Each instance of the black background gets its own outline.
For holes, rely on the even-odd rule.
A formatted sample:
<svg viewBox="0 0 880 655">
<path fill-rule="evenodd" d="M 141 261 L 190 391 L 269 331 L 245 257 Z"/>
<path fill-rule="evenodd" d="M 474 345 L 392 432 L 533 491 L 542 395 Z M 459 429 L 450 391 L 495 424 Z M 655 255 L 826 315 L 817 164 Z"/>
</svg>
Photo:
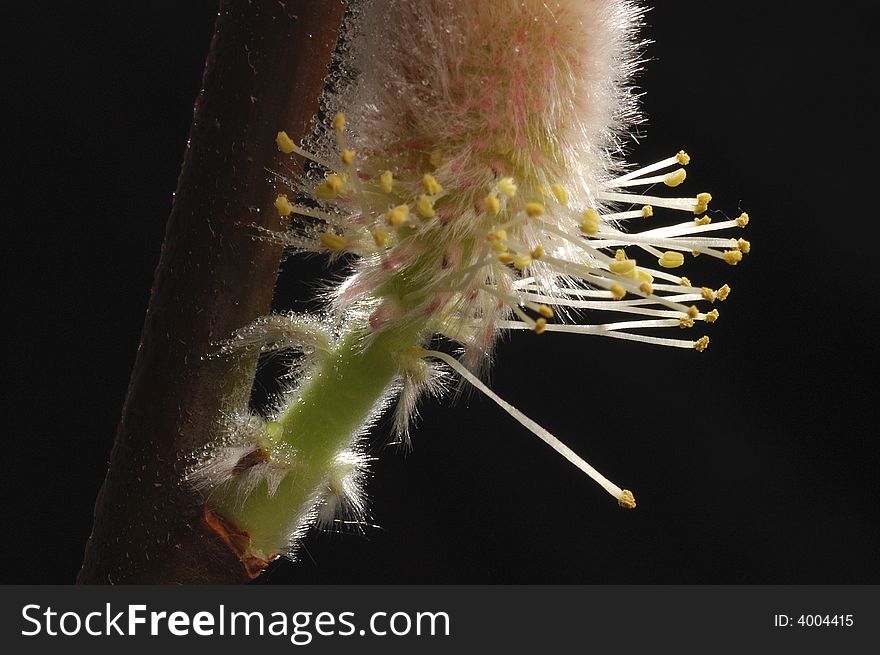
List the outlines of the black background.
<svg viewBox="0 0 880 655">
<path fill-rule="evenodd" d="M 273 583 L 880 583 L 876 393 L 871 391 L 875 354 L 876 247 L 870 242 L 876 211 L 873 135 L 877 105 L 871 78 L 873 27 L 855 11 L 790 3 L 677 1 L 659 3 L 647 16 L 650 59 L 640 80 L 648 122 L 631 158 L 645 164 L 683 147 L 690 152 L 689 188 L 713 191 L 715 209 L 750 211 L 753 253 L 736 269 L 716 265 L 704 279 L 734 288 L 704 354 L 587 337 L 517 334 L 500 345 L 491 377 L 494 390 L 548 427 L 613 480 L 637 492 L 638 510 L 624 513 L 596 486 L 481 397 L 426 403 L 410 455 L 382 446 L 388 423 L 376 428 L 374 477 L 369 484 L 375 526 L 359 534 L 311 534 L 295 563 L 279 563 L 264 577 Z M 3 582 L 71 583 L 77 572 L 126 390 L 216 12 L 213 1 L 35 4 L 4 12 L 3 47 L 4 329 Z M 276 305 L 288 309 L 309 286 L 299 281 L 317 272 L 294 259 L 287 262 Z"/>
</svg>

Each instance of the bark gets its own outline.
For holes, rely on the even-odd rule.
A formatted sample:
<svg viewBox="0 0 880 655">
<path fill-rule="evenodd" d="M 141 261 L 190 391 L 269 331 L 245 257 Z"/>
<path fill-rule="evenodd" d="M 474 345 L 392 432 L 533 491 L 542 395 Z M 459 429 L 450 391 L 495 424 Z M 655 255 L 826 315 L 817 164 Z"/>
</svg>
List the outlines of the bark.
<svg viewBox="0 0 880 655">
<path fill-rule="evenodd" d="M 154 282 L 142 336 L 107 474 L 96 503 L 93 531 L 87 545 L 78 583 L 241 583 L 251 579 L 255 563 L 241 562 L 203 507 L 199 498 L 181 482 L 188 455 L 204 447 L 223 408 L 247 402 L 257 363 L 253 357 L 205 359 L 213 344 L 269 310 L 281 258 L 280 247 L 254 238 L 252 224 L 279 230 L 283 225 L 272 205 L 278 192 L 268 170 L 288 171 L 290 160 L 279 155 L 274 141 L 277 130 L 286 130 L 295 141 L 305 134 L 321 91 L 343 11 L 342 2 L 317 0 L 228 0 L 221 3 L 188 144 Z"/>
</svg>

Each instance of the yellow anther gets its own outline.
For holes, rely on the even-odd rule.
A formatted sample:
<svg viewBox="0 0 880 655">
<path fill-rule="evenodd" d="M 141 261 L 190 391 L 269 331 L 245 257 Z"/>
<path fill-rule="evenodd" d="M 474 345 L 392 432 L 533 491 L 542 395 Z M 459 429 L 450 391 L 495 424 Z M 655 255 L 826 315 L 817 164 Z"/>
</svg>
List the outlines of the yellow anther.
<svg viewBox="0 0 880 655">
<path fill-rule="evenodd" d="M 439 147 L 433 149 L 430 154 L 429 159 L 430 163 L 435 169 L 440 167 L 442 163 L 443 155 L 443 150 Z"/>
<path fill-rule="evenodd" d="M 693 213 L 698 215 L 703 213 L 707 211 L 710 202 L 712 198 L 711 194 L 707 193 L 701 193 L 696 196 L 696 203 L 693 209 Z"/>
<path fill-rule="evenodd" d="M 680 280 L 680 285 L 686 287 L 691 287 L 692 285 L 691 281 L 686 277 L 681 277 Z"/>
<path fill-rule="evenodd" d="M 682 266 L 684 263 L 684 257 L 682 253 L 674 251 L 666 251 L 658 261 L 659 265 L 664 268 L 676 268 Z"/>
<path fill-rule="evenodd" d="M 509 252 L 505 252 L 498 255 L 498 260 L 503 264 L 509 264 L 513 261 L 514 257 Z"/>
<path fill-rule="evenodd" d="M 531 264 L 532 260 L 529 255 L 518 255 L 513 258 L 513 265 L 519 270 L 523 270 Z"/>
<path fill-rule="evenodd" d="M 650 205 L 647 205 L 643 206 L 641 211 L 644 218 L 652 217 L 653 215 L 653 207 Z"/>
<path fill-rule="evenodd" d="M 442 187 L 433 176 L 429 174 L 425 174 L 422 179 L 423 186 L 428 194 L 433 195 L 439 194 L 442 190 Z"/>
<path fill-rule="evenodd" d="M 543 204 L 538 202 L 531 202 L 526 204 L 525 209 L 526 212 L 529 217 L 538 217 L 543 215 L 545 210 Z"/>
<path fill-rule="evenodd" d="M 646 271 L 641 269 L 637 269 L 636 274 L 636 279 L 642 282 L 652 283 L 654 279 L 652 275 Z"/>
<path fill-rule="evenodd" d="M 504 177 L 499 180 L 497 184 L 498 190 L 507 197 L 510 198 L 516 195 L 517 191 L 517 186 L 512 177 Z"/>
<path fill-rule="evenodd" d="M 695 319 L 699 316 L 699 311 L 697 307 L 692 305 L 688 308 L 687 313 L 690 318 Z"/>
<path fill-rule="evenodd" d="M 542 184 L 537 185 L 537 191 L 543 196 L 547 198 L 552 198 L 551 192 L 547 189 L 547 187 Z"/>
<path fill-rule="evenodd" d="M 676 154 L 676 159 L 680 165 L 685 166 L 690 163 L 690 157 L 683 149 Z"/>
<path fill-rule="evenodd" d="M 505 252 L 509 249 L 505 241 L 495 241 L 491 244 L 493 250 L 500 252 Z"/>
<path fill-rule="evenodd" d="M 614 273 L 622 276 L 631 277 L 635 277 L 636 261 L 634 260 L 616 260 L 609 263 L 609 270 Z"/>
<path fill-rule="evenodd" d="M 749 216 L 746 212 L 742 212 L 740 216 L 735 219 L 738 226 L 741 227 L 745 227 L 749 222 Z"/>
<path fill-rule="evenodd" d="M 692 250 L 691 253 L 694 258 L 699 257 L 701 253 L 697 250 Z"/>
<path fill-rule="evenodd" d="M 500 212 L 501 206 L 500 200 L 494 193 L 490 193 L 484 200 L 487 212 L 491 215 L 496 215 Z"/>
<path fill-rule="evenodd" d="M 701 226 L 710 224 L 712 219 L 707 215 L 703 215 L 705 216 L 695 218 L 694 220 L 697 225 Z"/>
<path fill-rule="evenodd" d="M 531 257 L 536 260 L 540 259 L 547 253 L 542 245 L 537 245 L 530 253 Z"/>
<path fill-rule="evenodd" d="M 636 502 L 633 493 L 627 489 L 623 489 L 620 498 L 618 498 L 618 504 L 621 508 L 628 509 L 636 509 Z"/>
<path fill-rule="evenodd" d="M 597 233 L 599 228 L 600 218 L 598 212 L 593 208 L 588 208 L 583 213 L 583 219 L 580 226 L 582 232 L 589 235 L 593 235 Z"/>
<path fill-rule="evenodd" d="M 731 250 L 723 253 L 723 257 L 726 262 L 731 265 L 735 265 L 742 260 L 743 253 L 739 250 Z"/>
<path fill-rule="evenodd" d="M 740 238 L 737 241 L 737 247 L 742 253 L 747 254 L 750 252 L 750 242 L 744 239 Z"/>
<path fill-rule="evenodd" d="M 502 229 L 487 232 L 487 240 L 492 241 L 507 241 L 507 235 L 506 230 Z"/>
<path fill-rule="evenodd" d="M 339 112 L 335 114 L 332 122 L 333 128 L 336 133 L 340 134 L 345 131 L 346 123 L 346 118 L 344 112 Z"/>
<path fill-rule="evenodd" d="M 421 194 L 417 203 L 417 211 L 425 219 L 433 218 L 436 214 L 431 200 L 427 195 Z"/>
<path fill-rule="evenodd" d="M 732 289 L 725 283 L 722 287 L 717 290 L 716 295 L 717 299 L 723 302 L 729 295 Z"/>
<path fill-rule="evenodd" d="M 703 336 L 694 342 L 694 348 L 699 352 L 703 352 L 708 347 L 709 341 L 709 336 Z"/>
<path fill-rule="evenodd" d="M 383 247 L 387 244 L 388 232 L 384 230 L 378 229 L 372 232 L 372 236 L 375 243 L 377 247 Z"/>
<path fill-rule="evenodd" d="M 289 154 L 293 152 L 295 148 L 295 144 L 285 131 L 279 131 L 276 136 L 276 143 L 279 150 L 285 154 Z"/>
<path fill-rule="evenodd" d="M 534 332 L 537 334 L 541 334 L 546 330 L 547 320 L 544 318 L 539 318 L 535 321 Z"/>
<path fill-rule="evenodd" d="M 615 260 L 620 261 L 624 261 L 626 258 L 626 254 L 624 250 L 622 249 L 617 249 L 615 252 Z"/>
<path fill-rule="evenodd" d="M 393 188 L 393 175 L 391 171 L 384 171 L 380 176 L 380 187 L 384 193 L 391 193 Z"/>
<path fill-rule="evenodd" d="M 690 317 L 684 317 L 680 319 L 679 324 L 681 328 L 690 328 L 694 326 L 694 319 Z"/>
<path fill-rule="evenodd" d="M 344 164 L 349 166 L 353 164 L 356 153 L 355 151 L 348 149 L 343 149 L 340 156 Z"/>
<path fill-rule="evenodd" d="M 647 295 L 652 295 L 653 291 L 652 282 L 642 282 L 639 287 L 640 291 Z"/>
<path fill-rule="evenodd" d="M 543 304 L 538 307 L 538 313 L 542 316 L 547 319 L 552 318 L 554 315 L 553 310 L 548 306 Z"/>
<path fill-rule="evenodd" d="M 286 196 L 282 194 L 283 195 L 278 195 L 274 203 L 274 206 L 278 212 L 280 216 L 289 216 L 293 211 L 293 205 L 291 204 Z"/>
<path fill-rule="evenodd" d="M 713 309 L 705 315 L 705 322 L 709 323 L 713 323 L 719 318 L 719 313 L 717 309 Z"/>
<path fill-rule="evenodd" d="M 320 236 L 320 240 L 324 246 L 331 250 L 338 251 L 344 250 L 347 245 L 347 241 L 344 237 L 328 231 L 321 234 Z"/>
<path fill-rule="evenodd" d="M 686 173 L 685 169 L 681 168 L 665 175 L 663 181 L 666 186 L 673 187 L 677 187 L 685 181 L 686 177 Z"/>
<path fill-rule="evenodd" d="M 714 303 L 716 299 L 716 294 L 712 289 L 705 287 L 701 287 L 701 295 L 704 300 Z"/>
<path fill-rule="evenodd" d="M 556 199 L 561 205 L 566 206 L 568 205 L 569 199 L 568 193 L 566 189 L 562 185 L 557 183 L 551 184 L 551 189 Z"/>
<path fill-rule="evenodd" d="M 389 211 L 387 219 L 388 223 L 393 227 L 396 228 L 406 222 L 409 215 L 409 205 L 403 204 L 395 207 Z"/>
<path fill-rule="evenodd" d="M 620 300 L 624 298 L 626 294 L 626 290 L 619 284 L 616 283 L 611 286 L 609 290 L 615 300 Z"/>
<path fill-rule="evenodd" d="M 330 199 L 335 197 L 335 196 L 344 194 L 346 190 L 342 177 L 337 174 L 329 174 L 326 178 L 316 189 L 316 196 L 322 199 Z"/>
</svg>

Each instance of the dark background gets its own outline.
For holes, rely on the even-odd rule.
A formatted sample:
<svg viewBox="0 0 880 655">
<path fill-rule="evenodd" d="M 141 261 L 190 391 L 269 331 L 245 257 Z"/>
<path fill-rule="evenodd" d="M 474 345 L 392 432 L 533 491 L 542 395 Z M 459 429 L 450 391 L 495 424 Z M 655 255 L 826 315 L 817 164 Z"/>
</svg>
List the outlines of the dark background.
<svg viewBox="0 0 880 655">
<path fill-rule="evenodd" d="M 644 164 L 685 147 L 690 153 L 689 189 L 713 191 L 715 209 L 750 211 L 753 254 L 733 270 L 719 263 L 703 279 L 734 288 L 704 354 L 587 337 L 518 334 L 500 345 L 491 380 L 497 392 L 541 422 L 616 482 L 637 492 L 638 510 L 625 513 L 590 481 L 483 398 L 426 403 L 410 455 L 382 446 L 388 423 L 375 430 L 377 460 L 369 487 L 375 526 L 359 534 L 311 534 L 296 563 L 282 562 L 265 575 L 273 583 L 880 583 L 876 393 L 871 391 L 875 354 L 875 253 L 867 233 L 875 220 L 873 145 L 877 100 L 866 70 L 875 58 L 871 22 L 824 5 L 819 11 L 791 3 L 677 1 L 659 3 L 647 16 L 650 59 L 640 80 L 648 122 L 631 158 Z M 4 582 L 72 583 L 79 565 L 130 374 L 216 11 L 216 1 L 30 4 L 4 14 L 3 69 L 4 311 Z M 287 262 L 276 306 L 289 309 L 316 269 Z"/>
</svg>

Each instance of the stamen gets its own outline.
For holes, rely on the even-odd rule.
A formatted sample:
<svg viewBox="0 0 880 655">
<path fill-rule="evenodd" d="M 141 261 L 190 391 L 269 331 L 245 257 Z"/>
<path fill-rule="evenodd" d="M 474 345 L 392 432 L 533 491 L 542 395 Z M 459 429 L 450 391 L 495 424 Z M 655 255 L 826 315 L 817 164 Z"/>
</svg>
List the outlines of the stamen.
<svg viewBox="0 0 880 655">
<path fill-rule="evenodd" d="M 496 394 L 456 359 L 439 351 L 425 350 L 423 356 L 438 359 L 448 365 L 465 380 L 490 399 L 522 425 L 550 446 L 570 462 L 596 482 L 612 496 L 616 499 L 621 507 L 631 509 L 635 507 L 635 503 L 632 492 L 621 488 L 612 483 L 551 433 Z M 552 326 L 546 325 L 547 330 Z"/>
</svg>

